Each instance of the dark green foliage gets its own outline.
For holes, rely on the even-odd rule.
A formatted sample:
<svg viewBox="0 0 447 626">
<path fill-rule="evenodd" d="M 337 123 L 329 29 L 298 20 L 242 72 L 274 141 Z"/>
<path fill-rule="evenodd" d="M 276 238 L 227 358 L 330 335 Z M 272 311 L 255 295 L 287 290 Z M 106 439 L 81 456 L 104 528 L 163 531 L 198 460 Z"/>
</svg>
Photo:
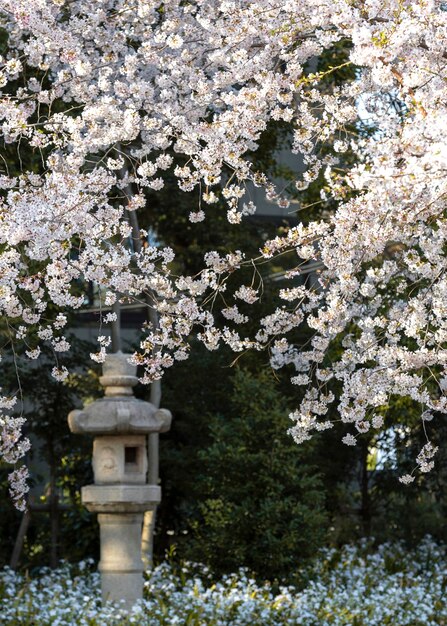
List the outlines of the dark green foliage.
<svg viewBox="0 0 447 626">
<path fill-rule="evenodd" d="M 2 363 L 2 373 L 4 385 L 13 390 L 19 378 L 25 402 L 23 412 L 27 420 L 27 434 L 31 437 L 32 448 L 26 460 L 31 469 L 31 519 L 20 561 L 21 566 L 55 565 L 58 558 L 74 561 L 97 554 L 98 535 L 95 518 L 87 512 L 80 502 L 80 486 L 92 481 L 91 460 L 92 443 L 89 438 L 71 434 L 68 427 L 67 416 L 72 409 L 82 406 L 82 401 L 99 396 L 99 386 L 97 372 L 87 369 L 91 364 L 89 357 L 92 348 L 90 344 L 71 335 L 70 340 L 72 348 L 67 354 L 59 358 L 59 362 L 73 372 L 65 383 L 58 383 L 51 376 L 51 370 L 55 363 L 55 354 L 49 349 L 45 349 L 38 363 L 28 361 L 17 356 L 16 365 L 11 362 Z M 11 467 L 1 466 L 0 485 L 3 496 L 0 501 L 0 565 L 7 564 L 10 558 L 22 515 L 12 509 L 12 504 L 7 495 L 7 475 Z M 33 505 L 51 505 L 55 496 L 64 509 L 56 513 L 33 511 Z M 51 535 L 51 520 L 58 528 L 56 534 Z"/>
<path fill-rule="evenodd" d="M 239 369 L 232 375 L 227 388 L 230 393 L 214 414 L 207 416 L 209 445 L 197 451 L 196 462 L 197 470 L 189 483 L 195 505 L 190 516 L 183 521 L 185 534 L 180 533 L 176 538 L 179 556 L 208 564 L 216 572 L 231 572 L 244 565 L 261 577 L 272 579 L 286 576 L 314 554 L 326 537 L 327 517 L 324 507 L 324 489 L 316 468 L 310 466 L 304 449 L 299 449 L 287 434 L 287 403 L 280 393 L 270 370 L 254 375 Z"/>
<path fill-rule="evenodd" d="M 406 540 L 410 545 L 415 545 L 428 533 L 438 540 L 445 541 L 447 537 L 447 528 L 445 522 L 447 515 L 447 419 L 445 415 L 435 413 L 433 420 L 422 424 L 420 407 L 415 406 L 409 399 L 393 398 L 388 412 L 393 419 L 393 427 L 389 429 L 386 442 L 382 442 L 382 464 L 372 473 L 371 484 L 371 496 L 373 504 L 372 533 L 379 541 L 397 538 Z M 435 457 L 435 467 L 429 474 L 414 473 L 415 481 L 407 486 L 400 485 L 397 477 L 415 470 L 417 456 L 427 441 L 427 436 L 439 450 Z"/>
<path fill-rule="evenodd" d="M 212 441 L 209 426 L 209 415 L 223 411 L 229 402 L 231 391 L 230 379 L 233 372 L 229 366 L 232 354 L 210 353 L 202 346 L 196 346 L 190 360 L 176 364 L 175 368 L 167 371 L 163 383 L 163 394 L 162 405 L 170 409 L 174 417 L 171 430 L 160 438 L 160 469 L 163 494 L 162 501 L 157 514 L 157 535 L 155 539 L 155 549 L 158 560 L 163 558 L 166 550 L 183 537 L 189 540 L 186 535 L 194 521 L 199 519 L 197 496 L 197 480 L 204 470 L 203 464 L 199 457 L 200 451 L 207 448 Z"/>
</svg>

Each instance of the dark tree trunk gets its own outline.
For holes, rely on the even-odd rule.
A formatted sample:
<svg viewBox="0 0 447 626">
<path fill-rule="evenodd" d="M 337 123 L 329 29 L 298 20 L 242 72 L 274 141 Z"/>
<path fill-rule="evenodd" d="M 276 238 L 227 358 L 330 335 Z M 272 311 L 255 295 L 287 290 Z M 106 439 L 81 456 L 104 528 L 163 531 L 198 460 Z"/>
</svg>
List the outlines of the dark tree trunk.
<svg viewBox="0 0 447 626">
<path fill-rule="evenodd" d="M 371 519 L 372 515 L 371 506 L 370 483 L 370 478 L 368 468 L 368 459 L 369 451 L 368 442 L 363 442 L 361 450 L 361 478 L 360 482 L 361 492 L 361 505 L 360 512 L 362 523 L 362 528 L 364 536 L 369 536 L 371 533 Z"/>
</svg>

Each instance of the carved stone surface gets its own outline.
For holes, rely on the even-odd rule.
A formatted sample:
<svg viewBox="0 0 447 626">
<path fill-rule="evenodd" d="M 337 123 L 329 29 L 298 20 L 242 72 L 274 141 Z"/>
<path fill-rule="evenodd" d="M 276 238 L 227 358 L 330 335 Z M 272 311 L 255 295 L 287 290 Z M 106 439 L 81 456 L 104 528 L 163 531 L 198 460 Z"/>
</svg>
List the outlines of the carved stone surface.
<svg viewBox="0 0 447 626">
<path fill-rule="evenodd" d="M 101 573 L 101 585 L 103 601 L 109 600 L 113 601 L 124 600 L 125 606 L 130 609 L 136 601 L 142 598 L 143 590 L 143 563 L 141 557 L 140 542 L 143 517 L 142 513 L 121 515 L 116 513 L 112 514 L 103 514 L 97 515 L 100 527 L 100 562 L 98 568 Z"/>
<path fill-rule="evenodd" d="M 161 487 L 154 485 L 90 485 L 82 487 L 81 492 L 82 502 L 89 511 L 97 513 L 130 513 L 143 512 L 152 508 L 161 501 Z"/>
<path fill-rule="evenodd" d="M 146 440 L 145 436 L 129 435 L 124 436 L 108 436 L 95 438 L 93 448 L 93 461 L 94 481 L 96 485 L 121 483 L 130 484 L 146 484 L 147 462 Z"/>
<path fill-rule="evenodd" d="M 71 411 L 68 417 L 69 425 L 71 432 L 79 434 L 84 433 L 93 435 L 115 433 L 137 433 L 146 434 L 154 432 L 163 432 L 169 429 L 170 419 L 168 410 L 157 410 L 152 404 L 130 397 L 105 397 L 94 402 L 82 410 Z"/>
<path fill-rule="evenodd" d="M 150 403 L 136 399 L 133 394 L 133 387 L 137 382 L 136 367 L 128 363 L 128 356 L 119 352 L 107 356 L 100 381 L 105 388 L 105 396 L 80 410 L 72 411 L 67 418 L 72 432 L 94 435 L 93 456 L 94 484 L 83 487 L 81 491 L 82 501 L 89 511 L 98 513 L 101 539 L 101 558 L 99 566 L 103 600 L 124 601 L 129 608 L 142 597 L 143 583 L 143 565 L 141 555 L 141 536 L 143 513 L 154 509 L 161 499 L 161 490 L 159 486 L 146 484 L 148 466 L 146 434 L 163 432 L 169 429 L 171 421 L 171 413 L 164 409 L 158 409 Z M 152 450 L 151 454 L 156 455 L 159 450 Z"/>
<path fill-rule="evenodd" d="M 129 356 L 122 353 L 108 355 L 103 366 L 104 375 L 100 379 L 101 384 L 105 385 L 105 397 L 95 401 L 81 410 L 71 411 L 68 417 L 69 426 L 71 431 L 78 434 L 84 433 L 93 435 L 122 434 L 145 434 L 159 432 L 165 432 L 170 429 L 171 415 L 167 409 L 158 409 L 151 403 L 136 399 L 133 395 L 132 387 L 139 381 L 135 375 L 136 367 L 128 363 Z"/>
<path fill-rule="evenodd" d="M 107 355 L 106 359 L 103 365 L 103 375 L 100 379 L 100 384 L 106 388 L 105 394 L 108 396 L 119 395 L 133 395 L 132 388 L 138 383 L 138 379 L 136 375 L 137 367 L 128 361 L 130 355 L 126 355 L 121 352 Z"/>
</svg>

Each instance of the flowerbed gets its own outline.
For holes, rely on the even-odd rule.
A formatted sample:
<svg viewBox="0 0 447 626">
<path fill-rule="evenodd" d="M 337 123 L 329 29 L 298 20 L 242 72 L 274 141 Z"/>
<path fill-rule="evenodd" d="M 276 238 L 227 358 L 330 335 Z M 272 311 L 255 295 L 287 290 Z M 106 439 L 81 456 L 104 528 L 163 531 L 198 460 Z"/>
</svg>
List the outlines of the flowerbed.
<svg viewBox="0 0 447 626">
<path fill-rule="evenodd" d="M 98 574 L 89 572 L 84 562 L 75 568 L 65 565 L 56 571 L 45 570 L 36 578 L 27 578 L 8 569 L 0 571 L 0 625 L 11 626 L 122 626 L 132 624 L 144 626 L 271 626 L 293 625 L 318 626 L 330 625 L 377 626 L 416 626 L 447 625 L 447 604 L 445 600 L 447 581 L 447 562 L 445 549 L 426 538 L 415 551 L 406 551 L 401 544 L 387 544 L 372 552 L 363 544 L 322 552 L 307 575 L 309 579 L 302 590 L 290 586 L 277 588 L 270 585 L 257 583 L 243 570 L 213 583 L 206 569 L 191 566 L 175 569 L 166 562 L 148 573 L 145 588 L 145 600 L 130 612 L 111 605 L 101 606 Z"/>
</svg>

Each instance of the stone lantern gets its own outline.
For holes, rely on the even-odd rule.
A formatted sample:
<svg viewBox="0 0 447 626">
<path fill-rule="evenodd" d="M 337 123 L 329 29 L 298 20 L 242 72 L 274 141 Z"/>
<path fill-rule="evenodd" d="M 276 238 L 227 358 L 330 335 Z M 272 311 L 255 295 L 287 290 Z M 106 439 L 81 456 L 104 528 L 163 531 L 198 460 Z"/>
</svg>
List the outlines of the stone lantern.
<svg viewBox="0 0 447 626">
<path fill-rule="evenodd" d="M 147 484 L 148 453 L 147 448 L 147 434 L 168 431 L 171 421 L 171 412 L 135 398 L 132 389 L 137 383 L 136 367 L 128 363 L 129 355 L 118 352 L 106 357 L 100 382 L 105 389 L 105 396 L 80 410 L 74 410 L 68 415 L 69 428 L 74 433 L 93 435 L 93 462 L 94 484 L 83 487 L 81 493 L 82 502 L 90 512 L 97 513 L 100 527 L 100 560 L 99 567 L 103 600 L 123 601 L 128 608 L 143 596 L 143 565 L 141 551 L 141 532 L 144 512 L 152 510 L 161 500 L 160 486 Z"/>
</svg>

